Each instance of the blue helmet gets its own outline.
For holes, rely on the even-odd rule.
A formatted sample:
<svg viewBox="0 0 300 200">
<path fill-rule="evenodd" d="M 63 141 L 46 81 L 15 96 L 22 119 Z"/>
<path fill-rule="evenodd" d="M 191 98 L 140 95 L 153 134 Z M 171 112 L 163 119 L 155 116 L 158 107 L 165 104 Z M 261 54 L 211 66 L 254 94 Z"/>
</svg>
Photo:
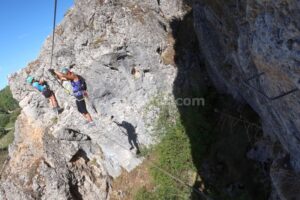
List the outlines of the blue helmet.
<svg viewBox="0 0 300 200">
<path fill-rule="evenodd" d="M 34 78 L 32 76 L 28 76 L 26 80 L 27 83 L 30 84 L 33 82 Z"/>
<path fill-rule="evenodd" d="M 61 73 L 66 74 L 70 71 L 69 70 L 67 67 L 62 67 L 60 71 Z"/>
</svg>

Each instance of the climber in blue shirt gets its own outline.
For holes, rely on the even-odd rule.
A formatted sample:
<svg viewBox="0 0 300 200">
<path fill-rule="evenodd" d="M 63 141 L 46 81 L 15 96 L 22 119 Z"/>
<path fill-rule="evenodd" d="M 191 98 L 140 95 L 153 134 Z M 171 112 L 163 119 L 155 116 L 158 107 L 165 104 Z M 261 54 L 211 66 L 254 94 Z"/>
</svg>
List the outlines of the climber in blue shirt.
<svg viewBox="0 0 300 200">
<path fill-rule="evenodd" d="M 91 116 L 89 112 L 87 111 L 86 104 L 84 97 L 88 96 L 87 95 L 86 89 L 87 90 L 86 84 L 83 78 L 69 70 L 69 69 L 65 67 L 63 68 L 62 68 L 60 72 L 53 70 L 55 69 L 51 69 L 48 71 L 52 74 L 56 75 L 60 80 L 65 81 L 69 81 L 71 82 L 73 93 L 73 97 L 74 95 L 76 99 L 76 103 L 78 111 L 82 114 L 89 124 L 90 126 L 94 126 L 95 125 Z"/>
<path fill-rule="evenodd" d="M 46 81 L 41 80 L 37 80 L 33 77 L 32 76 L 28 76 L 26 80 L 28 84 L 29 84 L 42 93 L 45 98 L 49 99 L 54 111 L 58 114 L 60 114 L 63 110 L 63 109 L 59 107 L 57 100 L 52 90 L 51 91 Z"/>
</svg>

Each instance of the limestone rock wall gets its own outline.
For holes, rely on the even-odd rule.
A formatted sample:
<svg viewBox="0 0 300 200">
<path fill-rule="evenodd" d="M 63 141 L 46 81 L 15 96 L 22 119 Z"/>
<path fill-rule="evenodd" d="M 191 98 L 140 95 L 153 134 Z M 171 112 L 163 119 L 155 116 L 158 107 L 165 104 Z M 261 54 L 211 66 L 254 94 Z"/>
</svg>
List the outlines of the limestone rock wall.
<svg viewBox="0 0 300 200">
<path fill-rule="evenodd" d="M 300 2 L 295 0 L 289 1 L 282 0 L 250 1 L 229 0 L 225 2 L 216 0 L 211 1 L 205 0 L 195 0 L 193 6 L 194 10 L 195 30 L 198 36 L 199 44 L 208 64 L 209 73 L 219 91 L 231 94 L 241 101 L 249 104 L 260 116 L 266 137 L 270 137 L 275 149 L 276 144 L 280 144 L 284 150 L 274 153 L 271 175 L 275 187 L 281 199 L 291 199 L 296 196 L 299 198 L 300 194 L 294 191 L 287 190 L 286 181 L 291 179 L 286 173 L 280 173 L 280 168 L 277 162 L 285 157 L 286 165 L 290 166 L 289 173 L 296 177 L 300 169 L 300 128 L 299 85 L 300 35 Z M 290 186 L 299 184 L 294 178 Z M 263 152 L 268 154 L 267 150 Z"/>
</svg>

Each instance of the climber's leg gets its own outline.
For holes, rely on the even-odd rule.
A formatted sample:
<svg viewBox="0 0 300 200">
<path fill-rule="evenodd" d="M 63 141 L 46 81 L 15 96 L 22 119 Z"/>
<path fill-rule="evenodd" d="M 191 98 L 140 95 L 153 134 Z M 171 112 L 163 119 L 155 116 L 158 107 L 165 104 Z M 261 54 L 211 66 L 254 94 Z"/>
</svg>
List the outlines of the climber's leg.
<svg viewBox="0 0 300 200">
<path fill-rule="evenodd" d="M 52 94 L 49 99 L 50 99 L 51 104 L 53 108 L 58 108 L 58 105 L 57 100 L 54 94 L 52 92 Z"/>
<path fill-rule="evenodd" d="M 53 108 L 58 108 L 58 105 L 57 100 L 53 92 L 54 91 L 48 90 L 50 89 L 46 89 L 41 93 L 47 98 L 48 98 Z"/>
<path fill-rule="evenodd" d="M 83 97 L 81 98 L 77 98 L 76 103 L 78 111 L 81 113 L 88 122 L 92 122 L 93 120 L 91 116 L 87 110 L 86 105 L 86 103 Z"/>
<path fill-rule="evenodd" d="M 85 117 L 88 122 L 92 122 L 93 120 L 90 114 L 88 113 L 82 115 Z"/>
</svg>

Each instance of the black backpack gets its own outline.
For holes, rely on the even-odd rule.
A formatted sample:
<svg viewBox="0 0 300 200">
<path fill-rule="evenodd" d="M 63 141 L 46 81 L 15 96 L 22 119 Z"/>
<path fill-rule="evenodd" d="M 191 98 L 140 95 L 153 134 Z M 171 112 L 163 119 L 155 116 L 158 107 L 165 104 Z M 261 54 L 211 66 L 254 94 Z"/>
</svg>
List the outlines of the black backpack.
<svg viewBox="0 0 300 200">
<path fill-rule="evenodd" d="M 82 91 L 86 91 L 87 89 L 87 85 L 85 79 L 79 75 L 76 75 L 79 77 L 80 83 L 80 90 Z"/>
</svg>

